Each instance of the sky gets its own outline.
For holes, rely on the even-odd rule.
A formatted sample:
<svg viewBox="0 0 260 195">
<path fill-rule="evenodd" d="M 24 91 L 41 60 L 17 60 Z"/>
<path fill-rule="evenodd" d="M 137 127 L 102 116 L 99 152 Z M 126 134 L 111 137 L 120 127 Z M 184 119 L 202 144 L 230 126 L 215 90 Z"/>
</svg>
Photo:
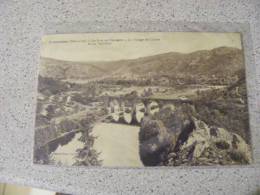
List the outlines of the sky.
<svg viewBox="0 0 260 195">
<path fill-rule="evenodd" d="M 51 58 L 69 61 L 80 61 L 84 62 L 93 61 L 111 61 L 127 59 L 135 59 L 141 57 L 154 55 L 164 53 L 173 52 L 190 53 L 199 50 L 209 50 L 215 48 L 224 46 L 242 49 L 240 33 L 211 33 L 189 32 L 143 32 L 137 33 L 131 32 L 133 33 L 96 33 L 74 34 L 64 34 L 46 35 L 42 38 L 41 47 L 41 56 Z"/>
</svg>

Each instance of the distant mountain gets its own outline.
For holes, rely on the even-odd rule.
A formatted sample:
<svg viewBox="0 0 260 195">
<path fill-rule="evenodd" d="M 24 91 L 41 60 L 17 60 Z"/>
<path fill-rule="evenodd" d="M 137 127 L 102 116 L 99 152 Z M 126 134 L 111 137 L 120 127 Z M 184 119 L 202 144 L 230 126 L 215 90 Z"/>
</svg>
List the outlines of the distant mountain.
<svg viewBox="0 0 260 195">
<path fill-rule="evenodd" d="M 240 49 L 228 47 L 221 47 L 210 50 L 202 50 L 186 54 L 174 52 L 167 53 L 139 58 L 135 59 L 106 62 L 80 62 L 64 61 L 47 58 L 41 58 L 41 65 L 40 76 L 64 79 L 86 79 L 102 77 L 129 75 L 141 75 L 154 74 L 158 75 L 162 74 L 173 75 L 196 75 L 210 76 L 214 75 L 217 77 L 227 77 L 236 74 L 244 69 L 243 53 Z"/>
<path fill-rule="evenodd" d="M 76 78 L 81 79 L 94 78 L 103 76 L 106 72 L 106 69 L 103 69 L 90 63 L 83 62 L 79 62 L 65 61 L 48 58 L 41 58 L 40 75 L 44 77 L 48 77 L 61 79 L 65 79 Z"/>
</svg>

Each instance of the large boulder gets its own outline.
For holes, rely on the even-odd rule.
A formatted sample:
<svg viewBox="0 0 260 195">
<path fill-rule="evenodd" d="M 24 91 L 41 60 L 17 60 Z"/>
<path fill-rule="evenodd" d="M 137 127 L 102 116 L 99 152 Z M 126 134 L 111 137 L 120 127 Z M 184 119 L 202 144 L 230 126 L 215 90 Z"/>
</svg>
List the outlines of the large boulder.
<svg viewBox="0 0 260 195">
<path fill-rule="evenodd" d="M 183 142 L 178 142 L 179 144 L 178 148 L 172 151 L 168 154 L 168 158 L 165 165 L 207 165 L 218 164 L 222 165 L 239 164 L 244 164 L 251 163 L 252 159 L 251 154 L 251 150 L 249 146 L 242 137 L 237 134 L 230 132 L 223 128 L 211 127 L 205 123 L 193 117 L 192 119 L 194 123 L 195 127 L 193 131 L 189 135 L 187 139 Z"/>
<path fill-rule="evenodd" d="M 160 165 L 164 160 L 170 146 L 172 142 L 172 138 L 163 124 L 162 121 L 158 120 L 154 120 L 147 116 L 145 116 L 142 120 L 141 124 L 141 128 L 139 134 L 139 148 L 140 156 L 142 161 L 145 166 L 153 166 Z"/>
</svg>

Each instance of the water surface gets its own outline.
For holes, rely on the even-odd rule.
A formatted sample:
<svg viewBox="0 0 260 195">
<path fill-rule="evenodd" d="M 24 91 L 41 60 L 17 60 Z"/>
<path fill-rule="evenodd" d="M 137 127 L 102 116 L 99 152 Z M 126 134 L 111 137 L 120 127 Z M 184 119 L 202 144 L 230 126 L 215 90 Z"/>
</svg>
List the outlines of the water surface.
<svg viewBox="0 0 260 195">
<path fill-rule="evenodd" d="M 94 149 L 98 152 L 100 152 L 99 159 L 104 161 L 102 163 L 103 166 L 124 167 L 142 167 L 143 165 L 140 159 L 139 152 L 139 142 L 138 135 L 140 127 L 128 125 L 111 123 L 100 123 L 95 125 L 93 129 L 93 135 L 98 137 L 97 138 L 94 143 Z"/>
<path fill-rule="evenodd" d="M 59 145 L 57 149 L 53 152 L 50 155 L 51 160 L 54 161 L 54 164 L 59 164 L 72 166 L 76 161 L 77 148 L 78 149 L 79 149 L 84 147 L 84 143 L 80 141 L 79 140 L 82 134 L 81 132 L 77 133 L 76 133 L 72 140 L 67 143 L 68 144 L 63 145 Z"/>
</svg>

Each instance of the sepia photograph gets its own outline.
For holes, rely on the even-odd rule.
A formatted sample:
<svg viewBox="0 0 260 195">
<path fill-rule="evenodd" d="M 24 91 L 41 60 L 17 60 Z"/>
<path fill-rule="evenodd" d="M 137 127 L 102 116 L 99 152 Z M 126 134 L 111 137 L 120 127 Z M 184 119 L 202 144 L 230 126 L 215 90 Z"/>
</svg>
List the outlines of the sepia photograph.
<svg viewBox="0 0 260 195">
<path fill-rule="evenodd" d="M 41 189 L 29 186 L 24 186 L 12 184 L 6 183 L 0 183 L 0 195 L 73 195 L 71 194 L 59 193 L 57 192 Z"/>
<path fill-rule="evenodd" d="M 37 102 L 35 121 L 34 148 L 33 160 L 35 164 L 63 166 L 137 167 L 156 166 L 197 166 L 244 165 L 252 163 L 252 154 L 247 97 L 244 55 L 241 33 L 183 32 L 126 32 L 120 33 L 56 34 L 43 36 L 41 42 L 40 61 L 38 79 Z"/>
</svg>

